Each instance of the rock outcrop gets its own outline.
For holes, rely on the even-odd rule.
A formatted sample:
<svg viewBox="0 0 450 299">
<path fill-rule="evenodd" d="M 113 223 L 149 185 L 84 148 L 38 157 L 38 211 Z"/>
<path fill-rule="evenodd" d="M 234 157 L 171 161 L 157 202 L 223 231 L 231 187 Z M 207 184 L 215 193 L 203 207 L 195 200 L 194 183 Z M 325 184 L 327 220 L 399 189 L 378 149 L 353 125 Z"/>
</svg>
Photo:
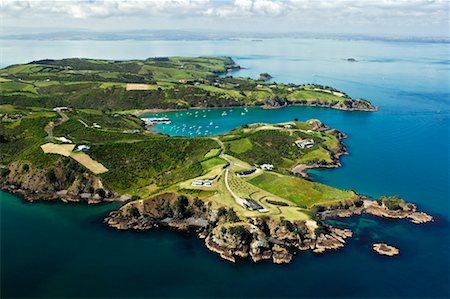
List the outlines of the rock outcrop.
<svg viewBox="0 0 450 299">
<path fill-rule="evenodd" d="M 419 224 L 433 221 L 433 217 L 423 212 L 418 212 L 416 205 L 402 201 L 401 205 L 392 209 L 381 200 L 372 200 L 361 198 L 361 201 L 355 201 L 352 205 L 336 207 L 336 208 L 331 207 L 319 213 L 319 215 L 322 219 L 333 218 L 339 218 L 350 217 L 354 215 L 359 215 L 365 213 L 384 218 L 403 219 L 409 219 L 412 223 Z"/>
<path fill-rule="evenodd" d="M 211 203 L 172 193 L 165 193 L 146 200 L 138 200 L 126 204 L 117 211 L 112 212 L 105 218 L 105 222 L 111 227 L 123 230 L 128 229 L 145 230 L 165 225 L 181 230 L 196 228 L 199 235 L 204 241 L 207 248 L 229 261 L 235 262 L 237 258 L 250 258 L 255 262 L 263 260 L 271 260 L 278 264 L 290 262 L 297 251 L 302 250 L 312 250 L 318 253 L 343 247 L 346 239 L 352 236 L 351 230 L 338 229 L 322 223 L 299 221 L 278 220 L 267 217 L 252 218 L 243 220 L 238 218 L 232 209 L 218 208 Z"/>
<path fill-rule="evenodd" d="M 388 245 L 384 243 L 376 243 L 374 244 L 373 245 L 373 250 L 380 254 L 381 255 L 391 256 L 398 255 L 400 250 L 392 246 Z"/>
<path fill-rule="evenodd" d="M 11 163 L 7 169 L 4 176 L 0 178 L 0 185 L 1 189 L 21 196 L 28 201 L 50 201 L 77 202 L 99 203 L 105 201 L 119 201 L 128 198 L 111 192 L 104 187 L 100 178 L 87 172 L 80 166 L 69 159 L 61 159 L 56 162 L 54 166 L 46 168 L 40 168 L 24 163 Z"/>
</svg>

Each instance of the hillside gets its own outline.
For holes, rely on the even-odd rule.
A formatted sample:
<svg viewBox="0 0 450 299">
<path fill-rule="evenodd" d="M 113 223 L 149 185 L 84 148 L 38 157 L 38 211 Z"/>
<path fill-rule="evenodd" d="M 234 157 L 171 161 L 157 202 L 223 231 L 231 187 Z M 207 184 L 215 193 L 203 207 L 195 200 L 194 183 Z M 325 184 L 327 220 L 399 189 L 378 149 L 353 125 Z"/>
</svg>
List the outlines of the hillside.
<svg viewBox="0 0 450 299">
<path fill-rule="evenodd" d="M 371 111 L 377 109 L 369 101 L 351 98 L 343 92 L 324 86 L 308 84 L 279 84 L 256 79 L 225 76 L 228 72 L 240 69 L 230 57 L 199 57 L 195 58 L 183 57 L 162 57 L 143 60 L 115 61 L 73 58 L 58 60 L 46 59 L 19 65 L 13 65 L 0 70 L 0 104 L 10 104 L 26 107 L 32 106 L 50 108 L 58 106 L 67 106 L 75 108 L 101 109 L 105 111 L 135 109 L 182 109 L 192 107 L 258 106 L 277 107 L 294 104 L 299 105 L 325 107 L 344 110 L 358 110 Z"/>
</svg>

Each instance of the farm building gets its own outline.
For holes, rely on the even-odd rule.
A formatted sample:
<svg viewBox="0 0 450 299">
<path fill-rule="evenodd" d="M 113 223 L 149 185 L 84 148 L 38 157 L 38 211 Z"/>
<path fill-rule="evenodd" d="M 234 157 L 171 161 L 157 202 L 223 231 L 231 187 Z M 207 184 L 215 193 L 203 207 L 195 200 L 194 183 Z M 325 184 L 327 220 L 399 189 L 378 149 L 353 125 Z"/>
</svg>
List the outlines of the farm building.
<svg viewBox="0 0 450 299">
<path fill-rule="evenodd" d="M 241 176 L 247 176 L 252 174 L 258 169 L 254 168 L 256 169 L 244 170 L 246 171 L 237 172 L 236 175 L 240 177 Z"/>
<path fill-rule="evenodd" d="M 307 140 L 301 139 L 296 141 L 295 140 L 295 144 L 300 148 L 304 149 L 306 148 L 310 148 L 314 146 L 314 141 L 313 139 Z"/>
</svg>

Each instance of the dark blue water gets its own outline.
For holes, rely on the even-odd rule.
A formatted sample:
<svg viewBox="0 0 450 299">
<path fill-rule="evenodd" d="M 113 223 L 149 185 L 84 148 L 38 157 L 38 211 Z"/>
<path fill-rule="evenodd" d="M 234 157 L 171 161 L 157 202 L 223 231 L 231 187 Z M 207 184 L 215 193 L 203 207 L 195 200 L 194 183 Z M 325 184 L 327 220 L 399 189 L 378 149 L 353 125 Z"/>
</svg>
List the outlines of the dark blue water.
<svg viewBox="0 0 450 299">
<path fill-rule="evenodd" d="M 47 57 L 82 56 L 120 59 L 168 55 L 229 55 L 246 68 L 237 74 L 252 77 L 266 71 L 274 76 L 274 81 L 303 83 L 308 82 L 326 84 L 343 90 L 353 97 L 364 97 L 381 107 L 374 113 L 337 111 L 317 108 L 293 107 L 276 110 L 250 109 L 246 112 L 235 108 L 224 117 L 216 110 L 202 112 L 198 118 L 170 114 L 175 126 L 201 126 L 202 135 L 209 125 L 207 134 L 221 133 L 242 124 L 261 121 L 270 122 L 316 118 L 347 133 L 350 155 L 343 157 L 343 168 L 312 172 L 317 180 L 337 187 L 350 188 L 367 195 L 397 194 L 417 204 L 419 208 L 436 216 L 436 222 L 418 226 L 405 221 L 381 220 L 370 217 L 347 219 L 339 224 L 354 229 L 355 235 L 343 250 L 320 255 L 300 253 L 289 266 L 277 266 L 267 263 L 254 264 L 247 261 L 231 264 L 210 253 L 196 237 L 163 230 L 144 233 L 119 232 L 106 228 L 100 221 L 113 206 L 91 206 L 35 203 L 27 204 L 13 196 L 1 192 L 1 297 L 312 297 L 397 297 L 410 298 L 449 297 L 449 143 L 449 45 L 386 42 L 308 40 L 267 40 L 256 44 L 246 40 L 233 42 L 55 42 L 42 42 L 28 52 L 26 42 L 8 41 L 5 46 L 5 61 L 20 62 Z M 372 252 L 371 245 L 377 241 L 384 241 L 400 248 L 401 254 L 394 258 L 380 257 Z M 352 63 L 343 60 L 349 57 L 357 58 L 358 62 Z M 162 131 L 170 133 L 170 127 L 158 127 Z"/>
</svg>

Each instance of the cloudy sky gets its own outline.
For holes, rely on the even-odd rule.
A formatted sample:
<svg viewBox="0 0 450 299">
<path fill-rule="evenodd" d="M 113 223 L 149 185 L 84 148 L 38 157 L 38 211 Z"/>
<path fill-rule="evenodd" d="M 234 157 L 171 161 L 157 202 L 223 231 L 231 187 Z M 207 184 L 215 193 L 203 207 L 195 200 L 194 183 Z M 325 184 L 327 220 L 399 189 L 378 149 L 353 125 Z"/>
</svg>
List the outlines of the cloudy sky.
<svg viewBox="0 0 450 299">
<path fill-rule="evenodd" d="M 283 0 L 140 0 L 81 0 L 77 1 L 1 0 L 2 26 L 4 33 L 14 33 L 22 28 L 34 28 L 33 31 L 41 31 L 64 30 L 72 28 L 100 31 L 112 31 L 141 29 L 152 30 L 169 29 L 205 31 L 264 32 L 295 32 L 350 33 L 390 36 L 448 36 L 449 20 L 449 0 Z"/>
</svg>

